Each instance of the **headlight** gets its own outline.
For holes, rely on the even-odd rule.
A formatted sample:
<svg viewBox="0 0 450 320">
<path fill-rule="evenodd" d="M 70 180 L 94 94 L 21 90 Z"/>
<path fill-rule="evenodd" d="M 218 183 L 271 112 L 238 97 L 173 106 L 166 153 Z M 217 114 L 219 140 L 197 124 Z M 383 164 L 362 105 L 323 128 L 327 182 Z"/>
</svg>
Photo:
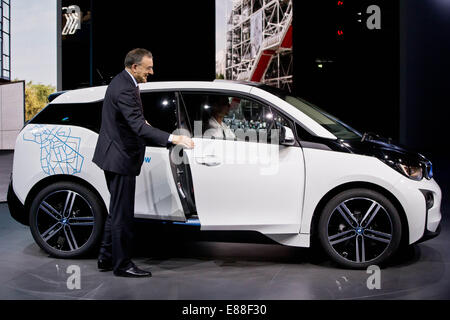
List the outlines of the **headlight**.
<svg viewBox="0 0 450 320">
<path fill-rule="evenodd" d="M 402 173 L 409 178 L 413 180 L 419 181 L 423 179 L 423 171 L 421 167 L 419 166 L 411 166 L 399 163 L 396 164 L 396 165 L 400 172 Z"/>
<path fill-rule="evenodd" d="M 424 166 L 425 168 L 425 176 L 428 180 L 432 179 L 434 175 L 433 172 L 433 166 L 431 162 L 429 161 L 427 161 Z"/>
</svg>

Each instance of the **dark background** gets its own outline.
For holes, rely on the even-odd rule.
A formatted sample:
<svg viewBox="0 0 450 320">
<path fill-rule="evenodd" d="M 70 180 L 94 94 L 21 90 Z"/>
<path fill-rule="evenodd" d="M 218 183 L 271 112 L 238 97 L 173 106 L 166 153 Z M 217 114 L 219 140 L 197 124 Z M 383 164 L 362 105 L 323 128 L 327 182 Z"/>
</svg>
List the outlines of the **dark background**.
<svg viewBox="0 0 450 320">
<path fill-rule="evenodd" d="M 401 10 L 401 93 L 400 139 L 411 146 L 437 156 L 442 156 L 449 159 L 448 111 L 450 107 L 449 97 L 450 89 L 450 1 L 443 0 L 413 1 L 403 0 Z"/>
<path fill-rule="evenodd" d="M 72 36 L 68 36 L 62 40 L 62 90 L 108 84 L 110 79 L 125 68 L 123 63 L 126 53 L 137 47 L 143 47 L 151 51 L 154 57 L 154 75 L 150 81 L 189 80 L 212 80 L 215 75 L 215 8 L 214 1 L 208 0 L 186 1 L 143 1 L 131 0 L 113 4 L 109 1 L 73 0 L 62 0 L 62 6 L 73 4 L 77 4 L 84 14 L 90 10 L 93 18 L 87 23 L 82 23 L 82 29 Z"/>
<path fill-rule="evenodd" d="M 399 106 L 399 8 L 398 1 L 389 0 L 383 1 L 348 1 L 342 0 L 339 6 L 337 1 L 307 1 L 295 2 L 294 13 L 294 75 L 295 89 L 299 95 L 323 108 L 362 132 L 368 131 L 375 132 L 387 137 L 398 138 Z M 366 13 L 367 6 L 377 4 L 381 9 L 381 30 L 369 30 L 366 26 L 366 20 L 371 15 Z M 317 67 L 321 60 L 322 68 Z M 342 35 L 338 35 L 338 31 L 343 31 Z"/>
<path fill-rule="evenodd" d="M 415 1 L 401 0 L 342 0 L 343 6 L 332 0 L 304 1 L 294 0 L 293 40 L 294 62 L 294 93 L 330 112 L 362 132 L 371 131 L 386 137 L 391 137 L 412 149 L 421 151 L 432 160 L 435 155 L 447 154 L 446 141 L 447 136 L 445 111 L 449 104 L 445 96 L 450 87 L 449 75 L 450 35 L 450 3 L 444 0 Z M 131 0 L 121 3 L 113 3 L 106 1 L 75 0 L 69 1 L 63 0 L 62 5 L 78 4 L 83 12 L 91 11 L 93 18 L 82 24 L 82 30 L 62 40 L 62 89 L 70 89 L 107 84 L 112 76 L 123 70 L 123 59 L 127 52 L 136 47 L 148 48 L 154 54 L 155 74 L 150 81 L 191 80 L 213 80 L 215 73 L 215 0 L 183 1 L 144 1 Z M 365 23 L 368 17 L 365 9 L 373 3 L 381 8 L 381 30 L 368 30 Z M 323 68 L 318 68 L 318 61 L 323 61 Z M 342 37 L 337 34 L 338 30 L 344 31 Z"/>
</svg>

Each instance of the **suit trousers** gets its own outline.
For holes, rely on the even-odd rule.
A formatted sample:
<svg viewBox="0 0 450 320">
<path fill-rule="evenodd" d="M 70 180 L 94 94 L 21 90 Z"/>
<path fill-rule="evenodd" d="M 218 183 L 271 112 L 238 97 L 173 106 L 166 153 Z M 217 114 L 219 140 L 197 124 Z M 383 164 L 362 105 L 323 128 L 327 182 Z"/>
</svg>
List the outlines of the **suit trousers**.
<svg viewBox="0 0 450 320">
<path fill-rule="evenodd" d="M 131 260 L 133 236 L 134 206 L 135 200 L 136 176 L 127 176 L 107 171 L 104 171 L 108 189 L 111 195 L 110 202 L 109 213 L 105 222 L 103 237 L 99 255 L 99 259 L 108 260 L 112 260 L 113 268 L 114 271 L 121 270 L 126 270 L 134 265 Z"/>
</svg>

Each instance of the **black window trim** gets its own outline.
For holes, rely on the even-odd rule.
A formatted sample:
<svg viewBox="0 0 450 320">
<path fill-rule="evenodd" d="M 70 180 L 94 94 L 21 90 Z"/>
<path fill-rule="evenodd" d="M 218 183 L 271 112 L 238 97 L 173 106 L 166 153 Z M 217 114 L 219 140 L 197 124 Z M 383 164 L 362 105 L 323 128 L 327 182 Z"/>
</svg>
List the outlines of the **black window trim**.
<svg viewBox="0 0 450 320">
<path fill-rule="evenodd" d="M 99 135 L 99 130 L 97 131 L 90 127 L 84 125 L 64 124 L 56 124 L 48 123 L 34 122 L 35 118 L 36 118 L 46 109 L 51 106 L 57 107 L 59 106 L 76 105 L 80 105 L 93 104 L 101 102 L 103 105 L 104 98 L 102 99 L 94 100 L 90 101 L 78 102 L 74 102 L 54 103 L 50 102 L 35 115 L 31 119 L 27 121 L 24 127 L 29 124 L 55 125 L 71 126 L 76 127 L 85 128 L 83 129 L 89 130 Z M 177 89 L 170 89 L 159 89 L 143 90 L 139 93 L 142 94 L 148 93 L 173 92 L 176 97 L 179 90 Z M 177 110 L 177 117 L 179 113 L 178 104 L 178 99 L 177 101 L 177 105 L 176 112 Z M 177 126 L 179 126 L 179 121 Z"/>
<path fill-rule="evenodd" d="M 196 92 L 200 94 L 209 94 L 207 93 L 216 94 L 239 95 L 244 98 L 248 98 L 267 105 L 272 109 L 279 113 L 289 120 L 292 126 L 292 130 L 296 138 L 296 144 L 293 146 L 302 147 L 302 142 L 308 142 L 309 140 L 302 139 L 297 131 L 297 125 L 304 130 L 307 134 L 311 136 L 311 140 L 315 140 L 317 139 L 322 140 L 324 139 L 332 141 L 337 141 L 333 139 L 322 138 L 318 136 L 308 128 L 304 126 L 301 122 L 295 119 L 289 114 L 272 103 L 264 99 L 249 92 L 244 92 L 236 90 L 228 89 L 201 88 L 174 88 L 172 89 L 163 89 L 147 90 L 147 92 L 152 91 L 176 91 L 182 96 L 182 92 Z M 267 91 L 269 93 L 276 96 L 273 92 Z M 190 127 L 191 134 L 192 132 L 192 124 Z"/>
<path fill-rule="evenodd" d="M 298 125 L 309 134 L 313 137 L 317 136 L 313 133 L 300 122 L 284 111 L 272 103 L 262 98 L 251 93 L 227 89 L 201 88 L 162 88 L 160 89 L 145 89 L 141 91 L 141 95 L 148 93 L 173 92 L 176 97 L 176 105 L 177 119 L 178 123 L 177 128 L 180 129 L 180 111 L 181 113 L 180 101 L 182 101 L 186 113 L 187 113 L 186 106 L 183 99 L 183 92 L 191 92 L 201 94 L 214 94 L 235 95 L 246 99 L 250 99 L 268 106 L 272 110 L 272 109 L 286 118 L 290 122 L 291 128 L 296 138 L 296 142 L 294 146 L 301 147 L 302 142 L 308 142 L 301 139 L 296 127 Z M 77 105 L 94 103 L 103 102 L 105 98 L 96 100 L 81 102 L 57 103 L 49 103 L 31 119 L 27 123 L 32 124 L 34 119 L 44 110 L 51 105 L 69 105 L 67 104 Z M 77 127 L 81 127 L 94 132 L 98 134 L 99 133 L 90 128 L 83 126 L 75 126 Z M 190 131 L 192 134 L 192 125 L 189 118 L 187 118 Z"/>
</svg>

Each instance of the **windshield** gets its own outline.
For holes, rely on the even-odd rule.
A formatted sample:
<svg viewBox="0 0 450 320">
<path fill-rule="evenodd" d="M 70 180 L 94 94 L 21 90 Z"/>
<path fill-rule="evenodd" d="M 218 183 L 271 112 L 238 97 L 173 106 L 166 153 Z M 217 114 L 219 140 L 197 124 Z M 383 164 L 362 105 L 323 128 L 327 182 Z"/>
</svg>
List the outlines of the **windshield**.
<svg viewBox="0 0 450 320">
<path fill-rule="evenodd" d="M 361 139 L 362 134 L 333 116 L 316 106 L 300 98 L 291 95 L 286 91 L 276 88 L 265 85 L 264 84 L 261 88 L 277 96 L 290 104 L 308 116 L 329 131 L 339 139 L 348 140 L 357 139 Z"/>
<path fill-rule="evenodd" d="M 357 131 L 323 110 L 296 97 L 286 95 L 283 99 L 311 118 L 333 134 L 338 138 L 343 140 L 356 139 L 361 139 L 361 134 Z"/>
</svg>

